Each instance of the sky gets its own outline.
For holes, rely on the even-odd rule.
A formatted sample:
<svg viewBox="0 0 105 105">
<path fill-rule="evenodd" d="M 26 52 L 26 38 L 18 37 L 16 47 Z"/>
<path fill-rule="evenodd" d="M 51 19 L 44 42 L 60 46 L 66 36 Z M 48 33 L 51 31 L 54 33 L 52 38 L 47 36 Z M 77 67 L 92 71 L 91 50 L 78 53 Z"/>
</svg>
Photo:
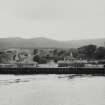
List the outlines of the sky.
<svg viewBox="0 0 105 105">
<path fill-rule="evenodd" d="M 75 40 L 82 39 L 101 38 L 105 38 L 105 0 L 0 0 L 0 37 L 19 37 L 28 38 L 41 37 L 45 37 L 54 39 L 59 40 Z"/>
</svg>

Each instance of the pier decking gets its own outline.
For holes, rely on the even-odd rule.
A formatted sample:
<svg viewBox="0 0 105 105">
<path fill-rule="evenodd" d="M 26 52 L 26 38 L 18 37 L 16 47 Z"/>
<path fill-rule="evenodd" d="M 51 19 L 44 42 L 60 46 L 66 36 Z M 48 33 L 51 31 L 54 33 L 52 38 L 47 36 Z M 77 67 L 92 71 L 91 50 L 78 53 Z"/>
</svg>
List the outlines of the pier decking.
<svg viewBox="0 0 105 105">
<path fill-rule="evenodd" d="M 105 74 L 105 68 L 74 68 L 64 67 L 50 68 L 41 68 L 37 67 L 35 68 L 0 68 L 0 74 Z"/>
</svg>

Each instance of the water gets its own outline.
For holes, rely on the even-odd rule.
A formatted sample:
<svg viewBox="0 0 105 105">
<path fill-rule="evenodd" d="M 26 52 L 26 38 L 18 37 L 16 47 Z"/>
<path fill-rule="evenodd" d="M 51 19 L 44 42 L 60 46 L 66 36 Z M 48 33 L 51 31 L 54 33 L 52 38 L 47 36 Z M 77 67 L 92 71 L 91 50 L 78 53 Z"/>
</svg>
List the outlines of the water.
<svg viewBox="0 0 105 105">
<path fill-rule="evenodd" d="M 105 77 L 103 76 L 90 76 L 84 75 L 80 76 L 68 75 L 27 75 L 21 76 L 23 75 L 18 76 L 12 75 L 0 75 L 0 105 L 105 105 Z"/>
</svg>

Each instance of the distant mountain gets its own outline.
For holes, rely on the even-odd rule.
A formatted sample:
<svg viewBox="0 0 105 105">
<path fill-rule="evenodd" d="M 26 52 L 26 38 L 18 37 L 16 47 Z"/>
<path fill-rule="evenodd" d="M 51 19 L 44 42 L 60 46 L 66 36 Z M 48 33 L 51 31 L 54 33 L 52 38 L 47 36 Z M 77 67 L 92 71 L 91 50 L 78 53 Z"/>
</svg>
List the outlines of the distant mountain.
<svg viewBox="0 0 105 105">
<path fill-rule="evenodd" d="M 97 39 L 91 39 L 77 40 L 67 41 L 65 42 L 71 45 L 72 45 L 73 48 L 81 47 L 82 46 L 92 44 L 99 46 L 104 46 L 105 48 L 105 38 L 101 38 Z"/>
<path fill-rule="evenodd" d="M 101 39 L 96 39 L 80 40 L 64 41 L 59 41 L 46 38 L 40 37 L 38 38 L 29 39 L 19 38 L 0 38 L 0 49 L 13 48 L 37 48 L 35 47 L 40 48 L 76 48 L 81 46 L 90 44 L 94 44 L 98 46 L 104 46 L 105 38 Z"/>
</svg>

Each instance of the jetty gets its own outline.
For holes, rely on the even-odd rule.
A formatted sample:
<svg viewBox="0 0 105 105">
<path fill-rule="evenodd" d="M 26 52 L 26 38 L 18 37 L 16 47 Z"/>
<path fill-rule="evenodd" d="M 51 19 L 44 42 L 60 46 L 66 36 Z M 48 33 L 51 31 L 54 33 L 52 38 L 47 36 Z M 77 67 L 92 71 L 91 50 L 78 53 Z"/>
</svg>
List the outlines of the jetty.
<svg viewBox="0 0 105 105">
<path fill-rule="evenodd" d="M 36 67 L 34 68 L 0 68 L 0 74 L 23 74 L 21 75 L 26 74 L 95 74 L 104 75 L 105 73 L 105 68 L 89 68 L 77 67 L 79 68 L 71 67 L 73 68 L 69 67 L 63 67 L 49 68 L 44 68 Z"/>
</svg>

